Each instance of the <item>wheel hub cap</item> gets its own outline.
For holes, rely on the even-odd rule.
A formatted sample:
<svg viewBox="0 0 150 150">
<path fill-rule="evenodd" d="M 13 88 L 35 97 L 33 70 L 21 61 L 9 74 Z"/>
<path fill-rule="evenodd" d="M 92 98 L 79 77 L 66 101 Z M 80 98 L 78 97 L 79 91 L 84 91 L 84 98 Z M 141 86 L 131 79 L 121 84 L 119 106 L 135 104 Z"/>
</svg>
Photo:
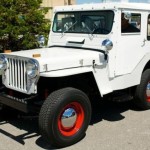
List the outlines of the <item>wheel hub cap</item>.
<svg viewBox="0 0 150 150">
<path fill-rule="evenodd" d="M 75 110 L 73 108 L 69 108 L 65 110 L 61 118 L 61 123 L 64 128 L 72 128 L 73 127 L 75 123 L 77 118 L 77 114 Z"/>
<path fill-rule="evenodd" d="M 72 136 L 76 134 L 81 128 L 83 124 L 85 115 L 84 112 L 84 110 L 82 106 L 79 102 L 72 102 L 70 103 L 63 108 L 58 118 L 58 128 L 60 132 L 63 136 Z"/>
<path fill-rule="evenodd" d="M 150 102 L 150 81 L 147 85 L 146 92 L 147 97 L 147 101 Z"/>
</svg>

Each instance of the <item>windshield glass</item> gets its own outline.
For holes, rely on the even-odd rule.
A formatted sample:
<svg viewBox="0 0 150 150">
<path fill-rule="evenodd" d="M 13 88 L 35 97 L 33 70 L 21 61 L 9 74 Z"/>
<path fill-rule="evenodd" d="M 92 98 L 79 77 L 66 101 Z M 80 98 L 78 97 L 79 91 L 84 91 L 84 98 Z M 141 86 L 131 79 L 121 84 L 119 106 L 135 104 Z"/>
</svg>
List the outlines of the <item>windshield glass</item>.
<svg viewBox="0 0 150 150">
<path fill-rule="evenodd" d="M 68 33 L 75 33 L 100 34 L 109 34 L 111 31 L 113 23 L 114 16 L 114 12 L 112 11 L 91 11 L 89 12 L 64 12 L 58 13 L 55 15 L 53 27 L 53 32 Z"/>
</svg>

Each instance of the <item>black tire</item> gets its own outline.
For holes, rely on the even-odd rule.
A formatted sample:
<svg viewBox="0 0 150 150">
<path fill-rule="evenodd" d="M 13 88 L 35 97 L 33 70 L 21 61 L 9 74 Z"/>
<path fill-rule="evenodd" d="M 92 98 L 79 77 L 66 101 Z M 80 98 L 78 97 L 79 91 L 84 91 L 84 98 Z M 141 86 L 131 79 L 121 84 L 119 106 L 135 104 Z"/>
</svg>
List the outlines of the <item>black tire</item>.
<svg viewBox="0 0 150 150">
<path fill-rule="evenodd" d="M 148 89 L 148 85 L 150 89 L 150 69 L 146 69 L 148 70 L 144 71 L 142 75 L 140 84 L 136 87 L 135 95 L 134 100 L 134 102 L 140 109 L 145 110 L 150 109 L 150 95 L 147 94 Z M 150 93 L 150 90 L 149 91 Z"/>
<path fill-rule="evenodd" d="M 83 138 L 88 127 L 91 117 L 91 104 L 87 96 L 82 91 L 72 88 L 65 88 L 54 92 L 48 96 L 41 109 L 39 116 L 39 128 L 42 135 L 52 146 L 59 147 L 65 147 L 73 144 L 77 142 Z M 63 126 L 62 119 L 63 119 L 62 114 L 65 114 L 65 112 L 70 111 L 75 110 L 74 116 L 77 116 L 74 123 L 72 127 L 67 127 Z M 68 117 L 69 118 L 71 119 L 72 118 Z"/>
<path fill-rule="evenodd" d="M 3 107 L 2 103 L 1 105 L 0 103 L 0 111 L 2 111 Z"/>
<path fill-rule="evenodd" d="M 4 111 L 9 109 L 10 108 L 2 104 L 0 104 L 0 111 Z"/>
</svg>

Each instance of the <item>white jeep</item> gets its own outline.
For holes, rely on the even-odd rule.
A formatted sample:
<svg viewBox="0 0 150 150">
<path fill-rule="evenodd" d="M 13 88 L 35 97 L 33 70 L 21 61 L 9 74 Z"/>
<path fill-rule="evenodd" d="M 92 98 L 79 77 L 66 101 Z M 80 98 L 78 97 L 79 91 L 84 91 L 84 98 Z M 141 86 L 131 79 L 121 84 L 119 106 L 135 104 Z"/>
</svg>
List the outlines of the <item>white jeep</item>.
<svg viewBox="0 0 150 150">
<path fill-rule="evenodd" d="M 89 4 L 58 7 L 55 8 L 53 22 L 49 37 L 48 48 L 37 49 L 25 51 L 13 52 L 8 51 L 0 55 L 0 69 L 2 73 L 2 80 L 3 86 L 1 87 L 0 100 L 0 105 L 8 106 L 26 113 L 35 112 L 39 115 L 39 126 L 42 136 L 51 144 L 58 147 L 64 147 L 75 143 L 83 137 L 91 119 L 91 103 L 93 95 L 99 94 L 101 99 L 106 97 L 118 101 L 133 100 L 138 107 L 142 109 L 150 109 L 150 37 L 149 33 L 150 5 L 146 4 L 120 3 L 101 3 L 99 4 Z M 132 26 L 132 22 L 136 22 L 136 25 Z"/>
</svg>

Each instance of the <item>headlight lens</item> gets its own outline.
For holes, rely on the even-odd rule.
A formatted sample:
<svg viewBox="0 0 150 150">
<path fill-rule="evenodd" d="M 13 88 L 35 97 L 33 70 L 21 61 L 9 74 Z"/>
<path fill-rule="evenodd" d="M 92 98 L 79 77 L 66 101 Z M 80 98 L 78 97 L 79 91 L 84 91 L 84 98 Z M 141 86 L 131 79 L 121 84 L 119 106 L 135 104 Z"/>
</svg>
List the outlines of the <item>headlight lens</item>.
<svg viewBox="0 0 150 150">
<path fill-rule="evenodd" d="M 38 74 L 39 66 L 36 60 L 30 59 L 27 64 L 26 66 L 27 72 L 27 74 L 29 78 L 33 78 L 37 76 Z"/>
<path fill-rule="evenodd" d="M 0 55 L 0 70 L 5 70 L 7 67 L 7 60 L 5 56 L 4 55 Z"/>
</svg>

